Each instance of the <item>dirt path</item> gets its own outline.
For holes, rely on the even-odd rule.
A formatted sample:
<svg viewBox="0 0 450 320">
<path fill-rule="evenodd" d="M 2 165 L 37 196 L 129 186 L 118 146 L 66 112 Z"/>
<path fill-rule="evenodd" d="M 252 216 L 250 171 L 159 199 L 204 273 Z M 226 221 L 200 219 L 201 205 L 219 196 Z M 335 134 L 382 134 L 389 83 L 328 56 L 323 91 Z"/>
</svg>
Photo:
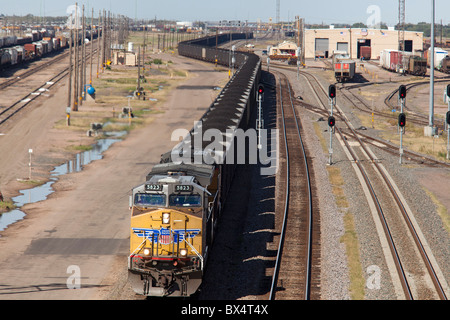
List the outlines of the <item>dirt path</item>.
<svg viewBox="0 0 450 320">
<path fill-rule="evenodd" d="M 164 107 L 165 113 L 157 115 L 151 125 L 132 131 L 124 141 L 116 142 L 104 155 L 104 159 L 91 163 L 81 172 L 64 175 L 52 186 L 56 190 L 48 200 L 25 206 L 24 210 L 27 214 L 25 219 L 9 227 L 1 233 L 0 244 L 0 299 L 93 299 L 114 298 L 122 294 L 117 288 L 125 286 L 129 230 L 128 194 L 132 187 L 142 182 L 152 165 L 158 162 L 161 154 L 169 150 L 175 143 L 170 141 L 172 131 L 178 128 L 190 129 L 208 107 L 215 92 L 210 88 L 219 85 L 227 78 L 227 73 L 213 71 L 210 65 L 171 56 L 170 58 L 179 69 L 189 70 L 192 76 L 189 81 L 182 83 L 183 89 L 174 90 L 169 93 Z M 62 161 L 66 152 L 58 151 L 70 140 L 74 140 L 74 133 L 53 129 L 53 124 L 64 117 L 66 86 L 61 86 L 55 94 L 40 107 L 27 114 L 4 136 L 0 136 L 2 147 L 9 151 L 0 155 L 0 167 L 1 187 L 4 194 L 9 197 L 17 191 L 16 178 L 28 176 L 28 149 L 32 148 L 43 177 L 45 170 Z M 81 289 L 68 291 L 67 283 L 76 285 L 75 276 L 79 276 Z M 78 135 L 76 139 L 88 139 Z"/>
</svg>

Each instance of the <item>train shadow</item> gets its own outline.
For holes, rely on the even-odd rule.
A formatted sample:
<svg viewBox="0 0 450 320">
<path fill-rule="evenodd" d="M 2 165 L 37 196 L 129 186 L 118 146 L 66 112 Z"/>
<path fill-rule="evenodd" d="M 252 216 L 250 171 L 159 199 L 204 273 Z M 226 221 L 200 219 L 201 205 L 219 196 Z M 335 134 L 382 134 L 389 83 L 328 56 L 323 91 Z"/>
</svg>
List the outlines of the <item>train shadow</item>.
<svg viewBox="0 0 450 320">
<path fill-rule="evenodd" d="M 245 297 L 251 297 L 265 295 L 270 293 L 271 275 L 266 275 L 268 269 L 274 268 L 277 251 L 277 245 L 273 243 L 273 238 L 279 234 L 275 231 L 275 217 L 276 179 L 275 171 L 271 174 L 262 174 L 262 170 L 274 164 L 265 165 L 259 162 L 255 164 L 238 165 L 229 195 L 219 222 L 218 231 L 208 259 L 208 263 L 200 293 L 195 297 L 200 300 L 234 300 Z M 272 74 L 263 71 L 261 81 L 266 85 L 263 109 L 264 129 L 276 129 L 277 116 L 276 109 L 275 79 Z M 276 149 L 276 139 L 268 139 L 268 150 Z M 256 124 L 256 113 L 254 109 L 252 116 L 251 124 Z"/>
</svg>

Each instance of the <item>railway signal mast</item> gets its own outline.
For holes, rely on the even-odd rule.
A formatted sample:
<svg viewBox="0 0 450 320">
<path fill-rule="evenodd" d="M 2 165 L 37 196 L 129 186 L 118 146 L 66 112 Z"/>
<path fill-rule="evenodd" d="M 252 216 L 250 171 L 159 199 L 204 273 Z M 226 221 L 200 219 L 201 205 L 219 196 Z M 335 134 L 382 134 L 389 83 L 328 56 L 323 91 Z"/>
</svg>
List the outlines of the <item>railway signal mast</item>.
<svg viewBox="0 0 450 320">
<path fill-rule="evenodd" d="M 399 98 L 401 105 L 401 112 L 398 117 L 398 128 L 400 132 L 400 151 L 399 149 L 400 156 L 399 163 L 402 164 L 403 146 L 402 147 L 403 141 L 403 134 L 405 129 L 406 121 L 406 116 L 404 112 L 404 105 L 406 97 L 406 86 L 402 84 L 399 88 Z"/>
<path fill-rule="evenodd" d="M 448 85 L 447 86 L 447 90 L 446 90 L 448 105 L 448 110 L 446 114 L 446 118 L 447 134 L 447 154 L 446 159 L 449 160 L 450 160 L 450 84 Z"/>
<path fill-rule="evenodd" d="M 405 15 L 406 17 L 405 10 L 405 0 L 399 0 L 399 16 L 398 37 L 398 46 L 400 51 L 405 51 Z M 401 66 L 400 66 L 403 71 L 404 69 L 403 64 L 401 60 L 400 62 Z"/>
<path fill-rule="evenodd" d="M 333 164 L 332 163 L 332 156 L 333 152 L 332 143 L 332 137 L 334 130 L 335 123 L 335 119 L 333 115 L 333 108 L 335 104 L 336 100 L 336 89 L 335 85 L 331 84 L 329 87 L 329 96 L 331 108 L 331 112 L 329 117 L 328 119 L 328 123 L 330 134 L 329 158 L 329 165 Z"/>
<path fill-rule="evenodd" d="M 258 108 L 258 118 L 256 121 L 256 127 L 258 131 L 258 149 L 260 149 L 262 148 L 261 139 L 261 129 L 263 129 L 264 125 L 264 121 L 262 118 L 262 102 L 264 99 L 264 87 L 261 83 L 258 87 L 258 95 L 257 97 L 259 105 Z"/>
</svg>

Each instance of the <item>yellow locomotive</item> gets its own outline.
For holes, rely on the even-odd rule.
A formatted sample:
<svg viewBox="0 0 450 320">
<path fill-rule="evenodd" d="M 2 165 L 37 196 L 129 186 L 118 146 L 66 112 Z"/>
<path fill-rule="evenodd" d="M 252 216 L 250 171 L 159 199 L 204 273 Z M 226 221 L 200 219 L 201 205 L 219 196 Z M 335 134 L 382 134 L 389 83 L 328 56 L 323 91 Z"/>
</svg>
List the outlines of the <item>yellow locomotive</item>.
<svg viewBox="0 0 450 320">
<path fill-rule="evenodd" d="M 206 257 L 207 248 L 210 243 L 212 227 L 210 220 L 212 212 L 211 204 L 217 192 L 217 177 L 215 167 L 208 165 L 177 165 L 170 163 L 156 165 L 147 177 L 146 183 L 134 188 L 132 192 L 131 204 L 130 254 L 128 263 L 129 279 L 136 293 L 149 296 L 187 296 L 193 294 L 198 288 L 201 283 Z"/>
</svg>

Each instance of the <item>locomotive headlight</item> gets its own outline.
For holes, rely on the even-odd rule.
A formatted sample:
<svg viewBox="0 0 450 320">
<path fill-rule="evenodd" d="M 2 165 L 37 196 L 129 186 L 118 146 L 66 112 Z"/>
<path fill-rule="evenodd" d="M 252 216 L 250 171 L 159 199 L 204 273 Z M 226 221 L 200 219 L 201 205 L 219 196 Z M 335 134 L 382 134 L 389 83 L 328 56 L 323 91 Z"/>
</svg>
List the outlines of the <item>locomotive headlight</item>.
<svg viewBox="0 0 450 320">
<path fill-rule="evenodd" d="M 180 248 L 180 254 L 182 257 L 186 257 L 188 253 L 188 250 L 186 248 L 182 248 L 181 250 Z"/>
<path fill-rule="evenodd" d="M 165 224 L 169 224 L 170 222 L 170 213 L 166 213 L 166 212 L 162 214 L 162 223 Z"/>
<path fill-rule="evenodd" d="M 149 250 L 151 249 L 146 248 L 145 247 L 143 252 L 145 256 L 149 256 L 151 251 Z"/>
</svg>

